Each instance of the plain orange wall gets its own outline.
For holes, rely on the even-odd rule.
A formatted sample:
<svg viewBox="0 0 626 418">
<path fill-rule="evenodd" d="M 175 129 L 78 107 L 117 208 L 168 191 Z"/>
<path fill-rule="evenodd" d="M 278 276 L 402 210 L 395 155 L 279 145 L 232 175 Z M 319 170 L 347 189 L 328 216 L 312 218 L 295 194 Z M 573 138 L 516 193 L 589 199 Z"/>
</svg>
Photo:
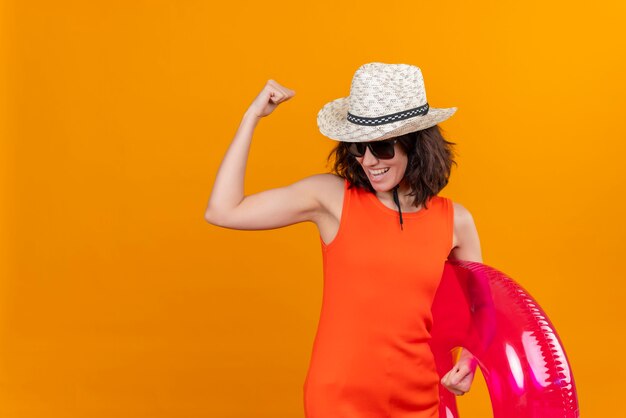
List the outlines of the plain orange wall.
<svg viewBox="0 0 626 418">
<path fill-rule="evenodd" d="M 626 286 L 622 267 L 624 230 L 625 72 L 624 1 L 442 1 L 432 2 L 248 1 L 217 4 L 207 1 L 11 1 L 2 2 L 2 132 L 1 150 L 0 417 L 40 417 L 303 417 L 302 389 L 321 304 L 321 256 L 316 228 L 308 223 L 271 231 L 232 231 L 208 225 L 203 216 L 216 171 L 245 110 L 269 77 L 296 91 L 296 96 L 259 124 L 251 150 L 246 187 L 248 193 L 285 185 L 311 174 L 326 171 L 325 157 L 334 143 L 317 132 L 316 113 L 326 102 L 347 95 L 353 72 L 365 62 L 411 63 L 422 68 L 431 107 L 458 106 L 458 112 L 441 126 L 457 145 L 458 157 L 449 185 L 441 192 L 471 210 L 481 238 L 484 262 L 513 276 L 542 304 L 557 328 L 572 365 L 583 417 L 604 417 L 623 408 L 624 291 Z M 489 417 L 489 405 L 482 378 L 478 375 L 472 393 L 460 399 L 463 418 Z"/>
</svg>

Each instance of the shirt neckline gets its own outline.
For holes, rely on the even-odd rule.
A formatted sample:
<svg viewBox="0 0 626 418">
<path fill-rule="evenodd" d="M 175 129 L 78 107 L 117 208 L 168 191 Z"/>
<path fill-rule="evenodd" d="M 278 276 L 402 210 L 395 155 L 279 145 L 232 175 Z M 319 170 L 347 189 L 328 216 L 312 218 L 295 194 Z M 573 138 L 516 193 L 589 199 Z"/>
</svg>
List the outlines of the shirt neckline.
<svg viewBox="0 0 626 418">
<path fill-rule="evenodd" d="M 369 199 L 373 200 L 375 206 L 385 213 L 392 216 L 398 217 L 399 213 L 397 209 L 392 209 L 388 207 L 378 199 L 374 192 L 364 191 L 367 195 Z M 403 219 L 410 218 L 415 218 L 423 216 L 431 208 L 432 202 L 432 197 L 431 200 L 427 202 L 429 206 L 428 210 L 424 207 L 417 211 L 413 212 L 402 212 Z"/>
</svg>

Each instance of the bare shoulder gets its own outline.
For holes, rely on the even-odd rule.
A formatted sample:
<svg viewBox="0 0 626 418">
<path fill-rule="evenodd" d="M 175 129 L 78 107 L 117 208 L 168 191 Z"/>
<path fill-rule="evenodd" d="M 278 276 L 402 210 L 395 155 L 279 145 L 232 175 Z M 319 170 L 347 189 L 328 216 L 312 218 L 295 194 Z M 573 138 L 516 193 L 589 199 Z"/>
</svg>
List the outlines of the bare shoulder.
<svg viewBox="0 0 626 418">
<path fill-rule="evenodd" d="M 457 202 L 452 201 L 453 207 L 453 212 L 454 216 L 453 223 L 453 242 L 452 249 L 459 247 L 463 232 L 468 222 L 472 222 L 471 212 L 461 204 Z"/>
<path fill-rule="evenodd" d="M 453 201 L 454 213 L 454 220 L 455 228 L 458 224 L 458 226 L 470 223 L 473 223 L 473 219 L 472 215 L 469 210 L 459 203 Z"/>
<path fill-rule="evenodd" d="M 477 229 L 472 215 L 468 209 L 458 202 L 453 202 L 454 212 L 454 229 L 452 257 L 463 260 L 482 262 L 480 242 Z"/>
<path fill-rule="evenodd" d="M 311 187 L 315 187 L 316 189 L 335 188 L 339 187 L 343 188 L 344 179 L 341 177 L 331 173 L 320 173 L 304 178 L 303 181 L 306 181 Z"/>
<path fill-rule="evenodd" d="M 332 194 L 341 193 L 343 189 L 344 179 L 336 175 L 329 173 L 322 173 L 308 176 L 293 184 L 317 200 L 321 203 L 325 202 L 327 195 Z"/>
<path fill-rule="evenodd" d="M 345 181 L 342 177 L 329 173 L 311 176 L 309 179 L 315 190 L 319 210 L 314 215 L 313 222 L 317 225 L 321 237 L 326 244 L 333 241 L 338 231 L 343 207 L 345 185 Z"/>
<path fill-rule="evenodd" d="M 313 175 L 307 178 L 311 188 L 315 190 L 316 196 L 322 205 L 327 208 L 334 206 L 337 200 L 342 201 L 343 197 L 344 184 L 345 180 L 341 177 L 331 173 L 324 173 Z"/>
<path fill-rule="evenodd" d="M 336 219 L 340 218 L 343 202 L 344 184 L 345 180 L 341 177 L 331 173 L 323 173 L 310 176 L 302 180 L 303 184 L 319 203 L 320 209 L 318 222 L 324 222 L 324 218 L 329 217 Z"/>
</svg>

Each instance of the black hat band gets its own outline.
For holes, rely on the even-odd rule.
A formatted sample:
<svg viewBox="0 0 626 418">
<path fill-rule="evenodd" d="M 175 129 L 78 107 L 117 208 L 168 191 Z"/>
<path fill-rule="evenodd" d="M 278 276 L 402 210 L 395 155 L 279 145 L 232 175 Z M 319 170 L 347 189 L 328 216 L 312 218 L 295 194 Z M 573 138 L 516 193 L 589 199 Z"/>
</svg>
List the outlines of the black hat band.
<svg viewBox="0 0 626 418">
<path fill-rule="evenodd" d="M 426 104 L 412 109 L 388 115 L 373 118 L 356 116 L 348 112 L 347 115 L 347 120 L 355 124 L 369 126 L 381 125 L 390 123 L 420 115 L 427 115 L 429 108 L 428 102 Z"/>
</svg>

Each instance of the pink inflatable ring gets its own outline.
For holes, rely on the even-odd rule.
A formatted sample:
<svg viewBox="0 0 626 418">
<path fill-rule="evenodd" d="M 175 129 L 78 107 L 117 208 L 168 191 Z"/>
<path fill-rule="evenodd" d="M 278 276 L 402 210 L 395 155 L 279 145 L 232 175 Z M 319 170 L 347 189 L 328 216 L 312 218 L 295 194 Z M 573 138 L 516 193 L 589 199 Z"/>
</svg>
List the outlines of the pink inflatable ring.
<svg viewBox="0 0 626 418">
<path fill-rule="evenodd" d="M 465 347 L 475 356 L 489 391 L 494 418 L 579 418 L 579 409 L 573 375 L 562 344 L 554 327 L 543 310 L 530 294 L 512 279 L 500 271 L 481 263 L 456 260 L 446 260 L 443 275 L 432 305 L 433 320 L 430 343 L 441 378 L 454 365 L 452 350 L 457 347 Z M 440 384 L 440 418 L 459 418 L 455 396 Z"/>
</svg>

